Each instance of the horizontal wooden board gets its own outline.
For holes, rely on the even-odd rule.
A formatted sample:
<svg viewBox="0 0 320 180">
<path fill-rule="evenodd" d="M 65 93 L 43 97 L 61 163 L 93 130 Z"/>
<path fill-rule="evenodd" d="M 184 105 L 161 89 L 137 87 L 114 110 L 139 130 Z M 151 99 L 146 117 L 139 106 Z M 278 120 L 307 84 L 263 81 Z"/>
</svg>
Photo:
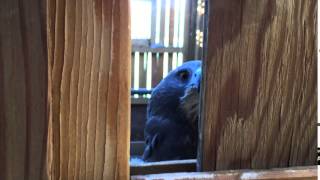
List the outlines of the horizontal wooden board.
<svg viewBox="0 0 320 180">
<path fill-rule="evenodd" d="M 177 173 L 157 174 L 141 176 L 132 176 L 130 180 L 245 180 L 243 179 L 250 180 L 288 180 L 292 179 L 297 180 L 317 180 L 317 166 L 308 166 L 306 167 L 298 167 L 278 169 L 264 170 L 255 171 L 251 170 L 233 170 L 229 171 L 207 172 L 201 172 L 181 173 Z"/>
<path fill-rule="evenodd" d="M 196 169 L 196 160 L 194 159 L 190 159 L 192 160 L 185 160 L 167 161 L 153 162 L 149 163 L 135 164 L 131 164 L 130 167 L 130 174 L 132 175 L 136 175 L 155 174 L 163 173 L 182 172 L 194 172 Z"/>
<path fill-rule="evenodd" d="M 179 52 L 183 52 L 183 49 L 182 48 L 172 47 L 151 47 L 137 46 L 133 46 L 132 48 L 132 52 L 146 52 L 159 53 L 163 53 L 167 52 L 170 53 Z"/>
</svg>

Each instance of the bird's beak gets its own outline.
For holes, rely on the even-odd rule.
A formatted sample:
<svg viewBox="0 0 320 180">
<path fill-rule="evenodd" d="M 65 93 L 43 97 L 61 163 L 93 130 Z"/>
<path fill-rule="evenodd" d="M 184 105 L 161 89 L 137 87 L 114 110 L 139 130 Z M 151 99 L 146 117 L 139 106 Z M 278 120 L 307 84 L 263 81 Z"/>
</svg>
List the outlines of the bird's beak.
<svg viewBox="0 0 320 180">
<path fill-rule="evenodd" d="M 197 80 L 198 84 L 197 82 L 198 85 L 197 86 L 198 92 L 200 92 L 201 83 L 202 75 L 202 71 L 201 67 L 199 67 L 196 72 Z"/>
<path fill-rule="evenodd" d="M 202 71 L 200 66 L 194 73 L 190 83 L 190 85 L 192 88 L 196 88 L 199 92 L 200 91 L 200 87 L 202 76 Z"/>
</svg>

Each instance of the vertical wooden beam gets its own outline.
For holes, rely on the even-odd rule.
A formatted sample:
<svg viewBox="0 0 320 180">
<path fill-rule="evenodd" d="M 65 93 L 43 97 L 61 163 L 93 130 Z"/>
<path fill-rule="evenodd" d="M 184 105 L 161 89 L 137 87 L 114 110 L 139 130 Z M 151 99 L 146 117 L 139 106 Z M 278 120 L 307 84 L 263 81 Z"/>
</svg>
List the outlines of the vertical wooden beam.
<svg viewBox="0 0 320 180">
<path fill-rule="evenodd" d="M 160 36 L 159 43 L 162 46 L 164 46 L 165 29 L 165 17 L 166 5 L 166 1 L 168 0 L 160 0 L 161 4 L 160 15 L 160 33 L 159 38 Z"/>
<path fill-rule="evenodd" d="M 134 88 L 134 62 L 135 52 L 132 52 L 131 55 L 131 65 L 132 63 L 131 68 L 131 88 Z"/>
<path fill-rule="evenodd" d="M 164 54 L 162 53 L 152 53 L 152 87 L 154 87 L 162 80 L 163 74 L 163 60 Z"/>
<path fill-rule="evenodd" d="M 0 2 L 0 22 L 1 26 L 0 31 L 0 163 L 0 179 L 9 180 L 35 180 L 46 179 L 45 172 L 46 143 L 47 129 L 47 56 L 45 23 L 44 19 L 45 15 L 44 1 L 34 0 L 27 2 L 15 0 L 4 0 Z"/>
<path fill-rule="evenodd" d="M 173 53 L 168 53 L 168 73 L 172 70 L 173 70 L 172 66 L 173 58 Z"/>
<path fill-rule="evenodd" d="M 169 47 L 173 47 L 173 38 L 174 34 L 175 22 L 174 20 L 176 15 L 175 9 L 176 1 L 178 0 L 171 0 L 170 6 L 170 10 L 169 25 Z"/>
<path fill-rule="evenodd" d="M 129 168 L 130 104 L 130 91 L 131 49 L 129 19 L 129 0 L 110 0 L 104 1 L 98 0 L 92 1 L 84 0 L 78 1 L 48 0 L 48 40 L 49 62 L 49 102 L 50 112 L 48 164 L 50 179 L 125 179 L 129 179 Z"/>
<path fill-rule="evenodd" d="M 151 13 L 152 14 L 151 21 L 151 42 L 150 40 L 151 45 L 154 44 L 155 44 L 156 33 L 156 29 L 157 15 L 157 0 L 151 0 L 151 4 L 152 8 Z"/>
<path fill-rule="evenodd" d="M 196 44 L 195 43 L 196 32 L 196 28 L 197 8 L 197 0 L 186 0 L 185 17 L 185 23 L 184 42 L 184 51 L 183 49 L 184 58 L 183 56 L 184 61 L 187 60 L 191 60 L 195 59 L 195 54 L 194 56 Z"/>
<path fill-rule="evenodd" d="M 238 1 L 228 0 L 224 1 L 214 0 L 209 2 L 209 19 L 207 56 L 204 62 L 204 77 L 202 97 L 202 141 L 201 171 L 244 168 L 266 168 L 316 164 L 316 88 L 316 10 L 317 0 L 303 1 L 293 1 L 246 0 Z"/>
<path fill-rule="evenodd" d="M 147 53 L 145 52 L 141 52 L 139 58 L 139 88 L 146 88 L 147 74 L 147 66 L 145 66 L 147 62 Z"/>
</svg>

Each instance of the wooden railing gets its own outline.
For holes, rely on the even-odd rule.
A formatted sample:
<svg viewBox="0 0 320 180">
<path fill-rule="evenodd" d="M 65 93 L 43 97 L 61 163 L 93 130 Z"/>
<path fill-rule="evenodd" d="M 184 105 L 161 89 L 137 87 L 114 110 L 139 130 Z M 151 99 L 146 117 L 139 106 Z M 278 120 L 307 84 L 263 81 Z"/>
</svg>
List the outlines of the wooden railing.
<svg viewBox="0 0 320 180">
<path fill-rule="evenodd" d="M 140 92 L 137 90 L 149 90 L 149 91 L 153 88 L 165 77 L 167 73 L 174 69 L 178 66 L 183 63 L 183 57 L 182 48 L 167 48 L 163 47 L 159 48 L 141 47 L 134 47 L 132 53 L 131 85 L 132 90 L 135 90 L 135 92 Z M 131 93 L 134 94 L 139 94 L 139 97 L 144 96 L 140 93 Z"/>
<path fill-rule="evenodd" d="M 190 21 L 194 14 L 190 14 L 191 1 L 185 0 L 177 0 L 173 1 L 163 0 L 152 0 L 151 34 L 149 39 L 132 39 L 132 55 L 131 84 L 132 89 L 137 90 L 144 88 L 149 90 L 155 87 L 163 78 L 169 72 L 174 69 L 179 65 L 187 58 L 193 58 L 187 53 L 187 48 L 189 52 L 189 42 L 193 41 L 189 36 L 194 37 L 193 28 L 195 28 L 194 24 Z M 145 97 L 150 97 L 146 95 L 135 95 L 134 98 Z"/>
</svg>

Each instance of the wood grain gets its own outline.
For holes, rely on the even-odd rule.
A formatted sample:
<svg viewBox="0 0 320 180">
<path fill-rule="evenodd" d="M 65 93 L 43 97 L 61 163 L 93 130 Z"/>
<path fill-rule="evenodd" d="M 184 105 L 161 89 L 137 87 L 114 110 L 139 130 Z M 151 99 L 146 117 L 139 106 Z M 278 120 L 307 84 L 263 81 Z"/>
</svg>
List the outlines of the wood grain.
<svg viewBox="0 0 320 180">
<path fill-rule="evenodd" d="M 204 62 L 204 82 L 202 96 L 203 102 L 201 116 L 203 122 L 201 126 L 203 131 L 201 144 L 202 156 L 200 154 L 200 169 L 206 171 L 245 168 L 265 168 L 310 165 L 316 165 L 316 101 L 317 97 L 316 70 L 316 12 L 317 2 L 313 0 L 308 1 L 280 0 L 275 1 L 263 0 L 259 1 L 251 0 L 234 1 L 230 0 L 222 1 L 214 0 L 209 2 L 209 17 L 207 55 Z"/>
<path fill-rule="evenodd" d="M 305 167 L 300 167 L 284 168 L 254 171 L 255 170 L 231 170 L 227 171 L 207 172 L 180 173 L 174 173 L 158 174 L 134 176 L 131 177 L 131 180 L 239 180 L 243 179 L 250 180 L 286 180 L 290 179 L 301 180 L 317 180 L 317 166 L 307 166 Z"/>
<path fill-rule="evenodd" d="M 27 2 L 15 0 L 2 0 L 0 3 L 0 163 L 0 179 L 7 180 L 36 180 L 45 179 L 45 161 L 47 126 L 47 57 L 45 25 L 45 5 L 43 1 L 33 0 Z"/>
<path fill-rule="evenodd" d="M 50 116 L 48 146 L 48 172 L 50 179 L 81 179 L 129 179 L 129 167 L 130 115 L 130 77 L 131 63 L 130 58 L 131 52 L 129 12 L 129 2 L 125 0 L 109 0 L 105 1 L 97 0 L 93 1 L 83 0 L 78 1 L 74 0 L 69 1 L 63 0 L 49 0 L 47 5 L 49 70 L 49 102 Z"/>
</svg>

